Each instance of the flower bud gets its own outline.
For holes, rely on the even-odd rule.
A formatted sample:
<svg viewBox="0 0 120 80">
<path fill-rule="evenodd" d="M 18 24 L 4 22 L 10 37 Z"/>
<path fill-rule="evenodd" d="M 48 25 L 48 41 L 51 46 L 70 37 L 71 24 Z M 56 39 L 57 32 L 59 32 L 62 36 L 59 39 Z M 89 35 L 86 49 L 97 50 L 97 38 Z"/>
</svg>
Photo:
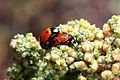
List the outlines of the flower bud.
<svg viewBox="0 0 120 80">
<path fill-rule="evenodd" d="M 112 79 L 115 80 L 120 80 L 120 77 L 118 76 L 116 76 Z"/>
<path fill-rule="evenodd" d="M 116 38 L 115 43 L 116 46 L 119 47 L 120 47 L 120 38 Z"/>
<path fill-rule="evenodd" d="M 56 63 L 59 67 L 60 65 L 60 60 L 56 60 Z"/>
<path fill-rule="evenodd" d="M 89 53 L 86 53 L 84 56 L 84 60 L 90 62 L 93 60 L 94 60 L 94 58 L 93 54 Z"/>
<path fill-rule="evenodd" d="M 80 77 L 79 75 L 77 80 L 87 80 L 84 76 L 80 75 Z"/>
<path fill-rule="evenodd" d="M 68 63 L 66 64 L 71 64 L 74 60 L 74 58 L 72 57 L 67 57 L 66 61 Z"/>
<path fill-rule="evenodd" d="M 96 34 L 96 38 L 99 39 L 105 38 L 104 37 L 104 35 L 102 30 L 100 31 Z"/>
<path fill-rule="evenodd" d="M 87 66 L 84 61 L 80 61 L 78 62 L 74 62 L 74 66 L 79 70 L 86 70 L 87 68 Z"/>
<path fill-rule="evenodd" d="M 67 66 L 66 61 L 65 63 L 65 59 L 61 59 L 60 61 L 60 65 L 63 66 Z"/>
<path fill-rule="evenodd" d="M 89 41 L 86 41 L 81 43 L 82 47 L 85 52 L 89 52 L 93 51 L 93 45 L 92 47 L 93 43 Z"/>
<path fill-rule="evenodd" d="M 70 52 L 68 54 L 69 57 L 76 58 L 77 57 L 77 53 L 74 51 Z"/>
<path fill-rule="evenodd" d="M 95 60 L 91 61 L 90 69 L 91 67 L 92 71 L 93 72 L 97 71 L 98 67 L 98 62 Z"/>
<path fill-rule="evenodd" d="M 12 48 L 16 48 L 17 46 L 17 40 L 12 39 L 10 43 L 10 45 Z"/>
<path fill-rule="evenodd" d="M 44 58 L 45 61 L 49 61 L 50 59 L 50 55 L 46 55 Z"/>
<path fill-rule="evenodd" d="M 54 53 L 52 53 L 51 56 L 51 60 L 54 62 L 60 58 L 59 55 L 58 55 Z"/>
<path fill-rule="evenodd" d="M 107 78 L 107 80 L 111 80 L 114 76 L 111 71 L 107 70 L 106 70 L 101 73 L 101 77 L 106 80 Z"/>
<path fill-rule="evenodd" d="M 60 50 L 66 51 L 69 47 L 65 45 L 61 45 L 60 48 Z"/>
<path fill-rule="evenodd" d="M 104 24 L 103 27 L 103 31 L 104 35 L 105 33 L 110 31 L 110 26 L 108 24 Z"/>
<path fill-rule="evenodd" d="M 114 60 L 119 61 L 120 61 L 120 49 L 118 48 L 116 49 L 113 51 L 112 50 L 112 55 L 114 59 Z"/>
<path fill-rule="evenodd" d="M 110 45 L 109 46 L 108 42 L 104 42 L 103 45 L 103 51 L 107 52 Z"/>
<path fill-rule="evenodd" d="M 94 43 L 94 47 L 97 49 L 101 49 L 103 44 L 103 42 L 101 41 L 95 40 Z"/>
<path fill-rule="evenodd" d="M 64 32 L 69 33 L 69 34 L 73 32 L 74 29 L 71 27 L 69 27 L 65 29 Z"/>
<path fill-rule="evenodd" d="M 104 56 L 100 56 L 97 60 L 100 64 L 101 63 L 105 62 L 105 57 Z"/>
<path fill-rule="evenodd" d="M 116 63 L 112 65 L 112 72 L 115 74 L 120 74 L 120 63 Z"/>
<path fill-rule="evenodd" d="M 93 33 L 89 33 L 89 37 L 88 40 L 93 40 L 95 36 L 94 35 Z"/>
<path fill-rule="evenodd" d="M 111 37 L 113 33 L 110 31 L 110 26 L 108 24 L 104 24 L 103 27 L 103 32 L 105 36 Z"/>
</svg>

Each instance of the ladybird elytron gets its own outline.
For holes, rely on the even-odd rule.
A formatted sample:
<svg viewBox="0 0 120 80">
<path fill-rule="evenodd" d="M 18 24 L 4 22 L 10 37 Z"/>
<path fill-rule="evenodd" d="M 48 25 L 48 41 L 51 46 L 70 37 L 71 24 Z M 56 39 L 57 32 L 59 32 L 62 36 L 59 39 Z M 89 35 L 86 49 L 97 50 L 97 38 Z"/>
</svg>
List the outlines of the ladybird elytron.
<svg viewBox="0 0 120 80">
<path fill-rule="evenodd" d="M 55 38 L 52 38 L 49 42 L 50 45 L 53 46 L 60 44 L 63 44 L 69 41 L 70 42 L 74 39 L 73 36 L 70 35 L 66 33 L 60 33 L 58 34 L 57 34 Z"/>
<path fill-rule="evenodd" d="M 40 33 L 40 43 L 42 47 L 46 47 L 44 46 L 48 44 L 46 44 L 49 39 L 50 38 L 54 36 L 59 33 L 58 27 L 54 27 L 52 28 L 48 28 L 44 30 Z"/>
</svg>

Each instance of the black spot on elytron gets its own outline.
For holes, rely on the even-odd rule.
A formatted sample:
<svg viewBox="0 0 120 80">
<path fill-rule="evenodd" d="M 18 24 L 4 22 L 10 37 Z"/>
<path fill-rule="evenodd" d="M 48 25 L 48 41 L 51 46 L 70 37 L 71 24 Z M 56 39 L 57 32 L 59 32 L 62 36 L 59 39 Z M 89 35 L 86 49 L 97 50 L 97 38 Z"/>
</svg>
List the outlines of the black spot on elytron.
<svg viewBox="0 0 120 80">
<path fill-rule="evenodd" d="M 52 41 L 52 43 L 55 43 L 55 41 Z"/>
<path fill-rule="evenodd" d="M 47 34 L 49 31 L 46 31 Z"/>
</svg>

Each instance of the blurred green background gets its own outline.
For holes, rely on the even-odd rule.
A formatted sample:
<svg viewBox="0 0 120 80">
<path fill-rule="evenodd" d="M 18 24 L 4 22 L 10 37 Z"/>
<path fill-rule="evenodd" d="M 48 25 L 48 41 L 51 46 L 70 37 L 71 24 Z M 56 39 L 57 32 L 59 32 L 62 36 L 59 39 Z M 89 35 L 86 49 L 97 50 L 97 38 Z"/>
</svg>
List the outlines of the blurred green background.
<svg viewBox="0 0 120 80">
<path fill-rule="evenodd" d="M 22 33 L 24 34 L 28 32 L 32 32 L 34 35 L 34 36 L 38 37 L 40 32 L 47 27 L 56 26 L 59 24 L 64 24 L 68 22 L 66 21 L 73 20 L 83 18 L 87 19 L 89 21 L 93 24 L 94 24 L 98 25 L 96 26 L 102 28 L 102 26 L 107 20 L 109 18 L 114 14 L 120 14 L 120 0 L 0 0 L 0 80 L 8 79 L 8 77 L 6 75 L 6 70 L 12 63 L 12 58 L 15 56 L 13 52 L 9 46 L 10 41 L 13 36 L 18 33 Z"/>
</svg>

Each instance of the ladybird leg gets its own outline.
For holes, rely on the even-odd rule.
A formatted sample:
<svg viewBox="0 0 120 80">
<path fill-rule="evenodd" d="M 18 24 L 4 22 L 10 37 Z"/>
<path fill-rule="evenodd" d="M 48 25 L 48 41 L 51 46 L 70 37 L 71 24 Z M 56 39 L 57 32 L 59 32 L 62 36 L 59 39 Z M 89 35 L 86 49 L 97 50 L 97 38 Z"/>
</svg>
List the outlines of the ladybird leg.
<svg viewBox="0 0 120 80">
<path fill-rule="evenodd" d="M 73 46 L 77 51 L 77 47 L 72 43 L 76 43 L 76 42 L 73 36 L 69 35 L 68 34 L 69 41 L 68 39 L 68 44 L 72 44 L 70 45 Z M 73 42 L 71 41 L 74 40 Z"/>
<path fill-rule="evenodd" d="M 45 44 L 45 48 L 48 49 L 50 49 L 50 46 L 48 40 Z"/>
</svg>

